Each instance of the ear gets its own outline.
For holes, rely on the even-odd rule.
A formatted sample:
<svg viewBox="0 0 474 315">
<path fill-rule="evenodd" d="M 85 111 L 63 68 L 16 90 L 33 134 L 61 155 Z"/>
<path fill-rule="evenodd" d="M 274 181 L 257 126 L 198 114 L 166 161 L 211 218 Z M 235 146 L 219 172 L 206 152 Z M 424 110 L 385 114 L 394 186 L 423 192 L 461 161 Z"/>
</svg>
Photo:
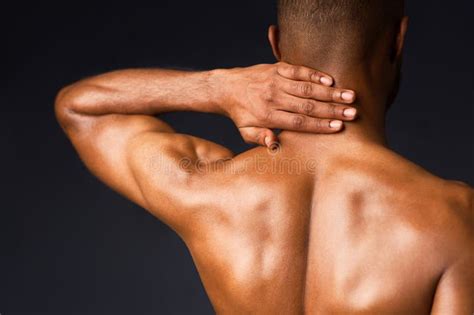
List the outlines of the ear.
<svg viewBox="0 0 474 315">
<path fill-rule="evenodd" d="M 268 39 L 272 48 L 273 53 L 276 59 L 279 61 L 281 60 L 281 55 L 279 47 L 279 39 L 280 41 L 279 34 L 279 30 L 277 26 L 275 25 L 271 25 L 268 30 Z"/>
<path fill-rule="evenodd" d="M 405 40 L 406 34 L 407 32 L 409 19 L 408 16 L 404 16 L 401 21 L 399 27 L 398 33 L 396 41 L 396 47 L 395 45 L 396 51 L 396 59 L 398 60 L 402 56 Z"/>
</svg>

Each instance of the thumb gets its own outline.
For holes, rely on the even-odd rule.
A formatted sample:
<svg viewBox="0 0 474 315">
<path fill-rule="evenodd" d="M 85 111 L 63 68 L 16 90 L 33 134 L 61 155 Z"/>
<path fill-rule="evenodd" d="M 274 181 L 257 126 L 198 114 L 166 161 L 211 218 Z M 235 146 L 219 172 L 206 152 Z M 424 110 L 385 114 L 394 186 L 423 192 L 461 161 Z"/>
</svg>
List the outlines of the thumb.
<svg viewBox="0 0 474 315">
<path fill-rule="evenodd" d="M 278 138 L 271 129 L 254 127 L 245 127 L 243 128 L 239 128 L 240 133 L 245 142 L 248 143 L 256 144 L 270 148 L 274 145 L 278 143 Z"/>
</svg>

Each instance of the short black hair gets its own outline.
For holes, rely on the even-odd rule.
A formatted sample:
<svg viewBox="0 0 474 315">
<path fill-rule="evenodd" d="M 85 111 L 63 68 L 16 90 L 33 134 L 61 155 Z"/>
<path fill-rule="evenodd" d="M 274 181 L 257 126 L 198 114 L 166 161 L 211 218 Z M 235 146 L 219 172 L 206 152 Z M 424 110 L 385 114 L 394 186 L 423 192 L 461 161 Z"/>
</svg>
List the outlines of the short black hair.
<svg viewBox="0 0 474 315">
<path fill-rule="evenodd" d="M 357 51 L 361 53 L 367 50 L 380 33 L 395 25 L 404 16 L 404 0 L 278 0 L 278 20 L 281 41 L 286 42 L 288 47 L 298 47 L 302 42 L 306 42 L 305 47 L 319 44 L 335 46 L 343 42 L 346 47 L 350 45 L 352 52 Z"/>
</svg>

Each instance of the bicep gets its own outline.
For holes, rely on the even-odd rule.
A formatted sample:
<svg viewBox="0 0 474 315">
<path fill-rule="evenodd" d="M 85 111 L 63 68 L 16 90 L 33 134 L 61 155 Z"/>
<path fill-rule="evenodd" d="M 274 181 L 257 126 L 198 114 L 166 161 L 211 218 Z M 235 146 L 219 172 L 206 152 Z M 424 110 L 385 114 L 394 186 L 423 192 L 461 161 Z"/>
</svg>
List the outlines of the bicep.
<svg viewBox="0 0 474 315">
<path fill-rule="evenodd" d="M 177 134 L 165 123 L 150 116 L 137 116 L 109 115 L 98 118 L 87 118 L 80 124 L 81 132 L 71 132 L 71 139 L 82 160 L 94 175 L 111 188 L 152 213 L 160 219 L 171 225 L 178 221 L 184 207 L 183 200 L 191 188 L 190 182 L 203 175 L 196 172 L 195 168 L 202 160 L 207 163 L 220 159 L 232 158 L 232 153 L 223 147 L 205 140 L 185 135 Z"/>
</svg>

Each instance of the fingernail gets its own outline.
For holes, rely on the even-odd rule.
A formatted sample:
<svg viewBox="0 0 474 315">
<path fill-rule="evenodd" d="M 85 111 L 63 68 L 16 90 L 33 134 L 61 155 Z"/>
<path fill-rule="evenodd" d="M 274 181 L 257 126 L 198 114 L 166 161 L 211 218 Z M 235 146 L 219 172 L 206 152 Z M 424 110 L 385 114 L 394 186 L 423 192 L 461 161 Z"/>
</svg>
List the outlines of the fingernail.
<svg viewBox="0 0 474 315">
<path fill-rule="evenodd" d="M 334 129 L 338 129 L 342 127 L 342 121 L 339 121 L 335 120 L 330 122 L 330 127 Z"/>
<path fill-rule="evenodd" d="M 321 77 L 320 80 L 321 83 L 328 86 L 331 86 L 333 83 L 332 79 L 328 77 Z"/>
<path fill-rule="evenodd" d="M 355 117 L 355 116 L 357 112 L 358 111 L 354 108 L 348 108 L 343 111 L 343 115 L 346 117 L 351 118 Z"/>
<path fill-rule="evenodd" d="M 271 143 L 271 139 L 268 135 L 267 137 L 265 137 L 264 141 L 266 146 L 269 147 L 271 146 L 272 142 Z"/>
<path fill-rule="evenodd" d="M 342 91 L 341 97 L 343 100 L 348 101 L 352 101 L 354 97 L 354 93 L 351 91 L 344 91 L 343 93 Z"/>
</svg>

